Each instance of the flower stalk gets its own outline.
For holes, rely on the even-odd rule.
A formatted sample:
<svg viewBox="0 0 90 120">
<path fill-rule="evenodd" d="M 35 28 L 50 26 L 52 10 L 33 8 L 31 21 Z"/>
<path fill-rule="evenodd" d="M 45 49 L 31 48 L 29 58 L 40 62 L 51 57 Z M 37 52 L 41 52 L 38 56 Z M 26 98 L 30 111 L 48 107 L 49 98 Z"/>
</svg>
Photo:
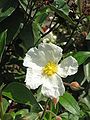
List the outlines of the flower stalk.
<svg viewBox="0 0 90 120">
<path fill-rule="evenodd" d="M 40 120 L 43 120 L 44 117 L 46 112 L 48 103 L 50 99 L 48 98 L 45 105 L 43 112 L 41 116 Z"/>
</svg>

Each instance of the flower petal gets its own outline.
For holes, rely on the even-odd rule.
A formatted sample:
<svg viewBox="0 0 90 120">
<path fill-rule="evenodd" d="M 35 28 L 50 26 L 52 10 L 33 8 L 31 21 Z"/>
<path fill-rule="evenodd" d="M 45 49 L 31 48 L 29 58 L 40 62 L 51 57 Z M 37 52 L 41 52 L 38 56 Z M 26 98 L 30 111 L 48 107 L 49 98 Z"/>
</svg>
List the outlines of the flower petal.
<svg viewBox="0 0 90 120">
<path fill-rule="evenodd" d="M 41 74 L 41 69 L 40 71 L 41 68 L 37 70 L 38 69 L 27 68 L 26 79 L 25 80 L 26 84 L 29 88 L 34 89 L 38 88 L 39 86 L 43 84 L 43 79 L 42 78 L 43 76 Z"/>
<path fill-rule="evenodd" d="M 78 63 L 76 59 L 71 56 L 70 56 L 66 58 L 60 63 L 58 70 L 58 73 L 56 74 L 58 74 L 62 77 L 64 78 L 68 76 L 69 75 L 71 75 L 75 74 L 78 70 Z"/>
<path fill-rule="evenodd" d="M 37 65 L 38 66 L 44 66 L 46 64 L 45 55 L 43 51 L 39 51 L 35 46 L 34 48 L 32 48 L 27 52 L 25 57 L 24 60 L 23 65 L 27 67 L 33 67 Z"/>
<path fill-rule="evenodd" d="M 55 98 L 59 98 L 58 97 L 63 95 L 65 91 L 65 87 L 64 86 L 61 78 L 56 74 L 55 75 L 46 79 L 43 84 L 42 87 L 41 91 L 44 96 L 47 96 L 51 98 L 51 99 Z"/>
<path fill-rule="evenodd" d="M 52 62 L 58 63 L 60 60 L 62 56 L 62 48 L 52 43 L 41 43 L 40 45 L 39 43 L 38 49 L 39 51 L 43 51 L 44 55 L 45 53 L 45 57 L 48 63 L 49 60 L 50 61 L 54 61 Z"/>
</svg>

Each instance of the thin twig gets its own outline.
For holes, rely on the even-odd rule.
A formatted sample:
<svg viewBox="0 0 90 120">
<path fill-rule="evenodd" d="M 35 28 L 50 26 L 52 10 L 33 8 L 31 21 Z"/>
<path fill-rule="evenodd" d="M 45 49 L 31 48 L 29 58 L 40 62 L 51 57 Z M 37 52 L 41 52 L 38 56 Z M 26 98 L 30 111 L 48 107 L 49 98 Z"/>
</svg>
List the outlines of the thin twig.
<svg viewBox="0 0 90 120">
<path fill-rule="evenodd" d="M 27 13 L 31 0 L 29 0 L 26 8 L 26 15 Z"/>
<path fill-rule="evenodd" d="M 67 3 L 67 5 L 70 1 L 71 0 L 68 0 Z"/>
<path fill-rule="evenodd" d="M 32 6 L 33 1 L 34 0 L 32 0 L 30 6 L 31 4 L 31 10 L 30 8 L 29 14 L 27 18 L 26 23 L 28 22 L 31 17 L 33 6 L 34 8 L 35 2 L 34 3 Z"/>
<path fill-rule="evenodd" d="M 47 32 L 40 37 L 37 41 L 34 46 L 35 46 L 39 43 L 40 39 L 44 37 L 48 34 L 55 28 L 58 23 L 57 21 L 56 24 Z"/>
<path fill-rule="evenodd" d="M 51 27 L 51 26 L 55 18 L 55 14 L 49 26 L 50 29 Z"/>
<path fill-rule="evenodd" d="M 44 110 L 40 119 L 41 120 L 43 120 L 44 116 L 46 112 L 48 103 L 50 99 L 48 98 L 45 105 Z"/>
<path fill-rule="evenodd" d="M 83 14 L 79 19 L 74 28 L 66 44 L 64 47 L 64 52 L 67 51 L 68 48 L 72 45 L 73 41 L 71 41 L 72 36 L 73 38 L 74 33 L 76 30 L 83 17 Z"/>
<path fill-rule="evenodd" d="M 70 86 L 70 83 L 63 82 L 64 85 L 66 86 Z"/>
</svg>

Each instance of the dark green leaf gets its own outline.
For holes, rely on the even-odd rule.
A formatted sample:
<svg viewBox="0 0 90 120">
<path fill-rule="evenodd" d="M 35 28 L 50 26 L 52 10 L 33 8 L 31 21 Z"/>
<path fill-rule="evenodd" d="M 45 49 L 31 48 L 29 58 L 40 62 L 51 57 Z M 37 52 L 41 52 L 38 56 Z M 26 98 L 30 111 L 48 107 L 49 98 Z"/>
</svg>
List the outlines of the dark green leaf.
<svg viewBox="0 0 90 120">
<path fill-rule="evenodd" d="M 0 0 L 0 22 L 6 18 L 11 15 L 18 5 L 18 1 L 16 0 Z"/>
<path fill-rule="evenodd" d="M 32 24 L 30 23 L 29 23 L 25 25 L 20 34 L 20 38 L 22 39 L 24 47 L 27 49 L 28 49 L 34 45 L 34 37 L 32 28 Z"/>
<path fill-rule="evenodd" d="M 77 115 L 81 114 L 80 113 L 80 109 L 79 106 L 77 102 L 71 94 L 67 93 L 64 94 L 64 95 L 60 97 L 59 101 L 62 106 L 71 113 Z"/>
<path fill-rule="evenodd" d="M 63 0 L 55 0 L 53 5 L 50 5 L 50 9 L 56 12 L 58 15 L 66 20 L 71 23 L 74 24 L 74 23 L 70 17 L 68 15 L 69 11 L 69 7 L 65 1 Z"/>
<path fill-rule="evenodd" d="M 4 51 L 4 49 L 6 42 L 6 38 L 7 34 L 5 30 L 4 32 L 0 33 L 0 61 L 2 56 L 2 55 Z"/>
<path fill-rule="evenodd" d="M 5 87 L 2 94 L 5 96 L 6 96 L 15 101 L 19 103 L 28 104 L 26 105 L 31 105 L 32 108 L 35 108 L 33 109 L 36 113 L 36 111 L 40 111 L 41 110 L 39 105 L 38 104 L 31 91 L 22 84 L 20 83 L 15 82 L 11 83 L 7 86 Z"/>
<path fill-rule="evenodd" d="M 6 42 L 8 43 L 14 39 L 15 39 L 18 34 L 20 31 L 20 24 L 24 21 L 24 17 L 22 12 L 21 11 L 17 9 L 12 15 L 0 23 L 0 32 L 1 32 L 7 29 L 7 35 Z M 13 22 L 12 23 L 12 21 L 13 21 Z"/>
<path fill-rule="evenodd" d="M 70 17 L 65 13 L 64 13 L 62 9 L 58 10 L 57 8 L 54 7 L 56 6 L 50 5 L 50 9 L 56 12 L 59 16 L 63 18 L 72 24 L 74 24 L 74 23 Z"/>
<path fill-rule="evenodd" d="M 72 56 L 78 61 L 79 66 L 80 65 L 83 64 L 87 59 L 88 58 L 90 57 L 90 52 L 81 51 L 76 53 Z"/>
</svg>

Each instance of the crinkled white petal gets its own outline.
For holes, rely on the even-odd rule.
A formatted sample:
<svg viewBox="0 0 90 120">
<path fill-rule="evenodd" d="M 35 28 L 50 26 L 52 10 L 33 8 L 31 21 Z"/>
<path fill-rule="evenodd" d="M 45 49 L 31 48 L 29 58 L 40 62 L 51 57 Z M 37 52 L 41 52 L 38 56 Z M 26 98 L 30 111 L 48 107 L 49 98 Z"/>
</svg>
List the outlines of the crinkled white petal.
<svg viewBox="0 0 90 120">
<path fill-rule="evenodd" d="M 45 59 L 48 61 L 46 62 L 51 61 L 52 61 L 56 63 L 58 63 L 60 60 L 62 56 L 62 48 L 52 43 L 41 43 L 40 45 L 39 43 L 38 49 L 39 51 L 43 51 L 44 55 L 45 53 Z"/>
<path fill-rule="evenodd" d="M 34 48 L 32 48 L 27 52 L 25 57 L 24 60 L 23 65 L 26 67 L 31 67 L 40 66 L 44 66 L 46 64 L 46 60 L 45 55 L 43 51 L 39 51 L 35 46 Z"/>
<path fill-rule="evenodd" d="M 26 78 L 25 81 L 27 86 L 31 89 L 35 89 L 39 87 L 39 86 L 43 84 L 44 79 L 42 79 L 43 76 L 41 74 L 41 68 L 37 70 L 38 69 L 27 68 Z"/>
<path fill-rule="evenodd" d="M 45 96 L 47 96 L 51 98 L 51 99 L 55 98 L 59 98 L 58 97 L 63 95 L 65 91 L 65 88 L 62 81 L 61 77 L 60 77 L 56 74 L 50 77 L 47 77 L 44 81 L 44 82 L 42 86 L 41 93 Z"/>
<path fill-rule="evenodd" d="M 78 63 L 76 59 L 71 56 L 70 56 L 66 58 L 59 64 L 58 71 L 58 73 L 56 74 L 58 74 L 62 77 L 64 78 L 68 76 L 68 75 L 72 75 L 76 73 L 78 70 Z"/>
</svg>

